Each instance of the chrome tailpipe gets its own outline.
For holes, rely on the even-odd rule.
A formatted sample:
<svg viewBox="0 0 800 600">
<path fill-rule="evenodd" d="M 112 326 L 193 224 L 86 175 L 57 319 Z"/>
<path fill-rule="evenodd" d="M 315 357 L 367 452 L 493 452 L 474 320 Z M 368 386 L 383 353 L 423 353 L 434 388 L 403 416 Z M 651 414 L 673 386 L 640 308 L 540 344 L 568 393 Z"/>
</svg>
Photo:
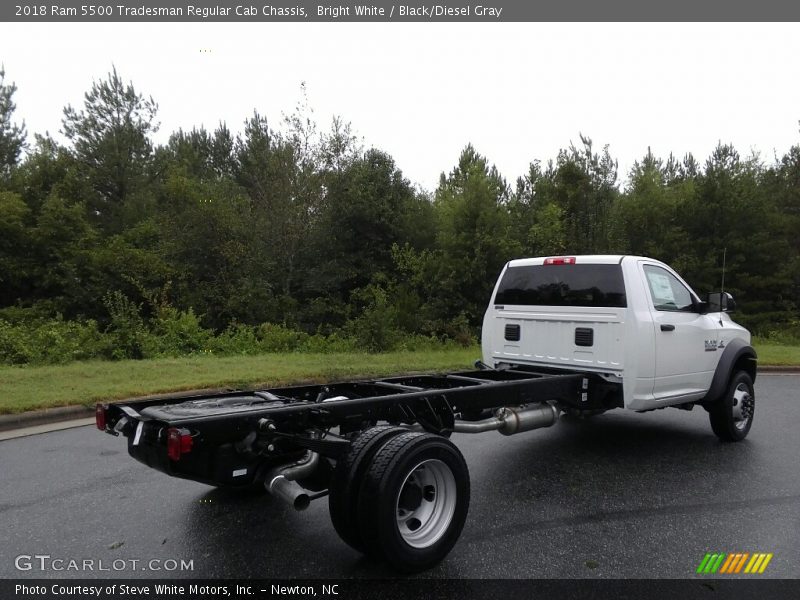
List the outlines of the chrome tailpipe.
<svg viewBox="0 0 800 600">
<path fill-rule="evenodd" d="M 533 404 L 521 407 L 507 407 L 498 409 L 493 417 L 474 422 L 457 420 L 454 425 L 454 432 L 465 433 L 480 433 L 495 430 L 504 435 L 510 435 L 535 429 L 552 426 L 559 419 L 560 411 L 554 404 L 548 403 Z"/>
<path fill-rule="evenodd" d="M 274 469 L 267 473 L 264 484 L 267 491 L 273 496 L 286 502 L 296 510 L 301 511 L 306 509 L 310 505 L 311 497 L 307 490 L 294 481 L 303 478 L 312 474 L 319 464 L 320 457 L 318 453 L 309 450 L 302 460 Z"/>
<path fill-rule="evenodd" d="M 278 475 L 268 478 L 265 482 L 265 486 L 267 490 L 271 495 L 284 501 L 298 511 L 305 510 L 310 504 L 310 497 L 306 490 L 294 481 L 288 479 L 282 475 Z"/>
</svg>

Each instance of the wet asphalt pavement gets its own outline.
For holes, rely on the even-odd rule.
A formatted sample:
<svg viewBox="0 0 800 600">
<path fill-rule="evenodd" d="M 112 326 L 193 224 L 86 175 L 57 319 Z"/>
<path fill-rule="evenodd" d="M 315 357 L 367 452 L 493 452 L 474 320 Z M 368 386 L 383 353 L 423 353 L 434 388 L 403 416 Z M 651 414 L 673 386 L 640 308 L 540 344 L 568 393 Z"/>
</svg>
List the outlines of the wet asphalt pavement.
<svg viewBox="0 0 800 600">
<path fill-rule="evenodd" d="M 756 383 L 757 403 L 755 422 L 748 438 L 740 444 L 722 444 L 713 435 L 704 409 L 688 412 L 669 409 L 642 414 L 614 411 L 586 421 L 562 421 L 552 428 L 506 437 L 494 432 L 452 437 L 464 454 L 471 472 L 472 499 L 467 523 L 460 540 L 444 562 L 420 577 L 449 578 L 650 578 L 690 578 L 706 552 L 774 552 L 774 557 L 762 577 L 800 578 L 800 375 L 760 375 Z M 0 442 L 0 577 L 207 577 L 211 578 L 386 577 L 394 575 L 385 565 L 366 560 L 339 540 L 330 523 L 326 499 L 314 501 L 308 510 L 299 514 L 267 496 L 240 496 L 156 473 L 127 456 L 124 439 L 102 434 L 91 426 Z M 51 559 L 102 560 L 105 567 L 125 565 L 123 571 L 40 571 L 35 560 L 29 572 L 14 568 L 18 555 L 50 555 Z M 168 560 L 193 561 L 192 571 L 142 570 L 153 559 L 172 568 Z"/>
</svg>

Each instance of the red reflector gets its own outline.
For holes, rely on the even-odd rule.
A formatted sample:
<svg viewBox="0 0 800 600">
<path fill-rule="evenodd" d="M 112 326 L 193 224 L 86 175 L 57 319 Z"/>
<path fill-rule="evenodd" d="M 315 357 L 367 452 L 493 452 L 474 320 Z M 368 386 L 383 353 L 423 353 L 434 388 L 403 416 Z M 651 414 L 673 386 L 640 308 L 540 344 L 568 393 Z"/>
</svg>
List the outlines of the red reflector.
<svg viewBox="0 0 800 600">
<path fill-rule="evenodd" d="M 181 455 L 191 452 L 193 441 L 190 433 L 186 429 L 169 428 L 167 434 L 167 446 L 168 456 L 171 460 L 176 461 L 180 460 Z"/>
<path fill-rule="evenodd" d="M 102 404 L 98 403 L 96 406 L 95 411 L 96 425 L 99 430 L 105 430 L 106 426 L 106 407 Z"/>
<path fill-rule="evenodd" d="M 552 257 L 544 259 L 544 265 L 568 265 L 575 264 L 576 260 L 575 257 Z"/>
</svg>

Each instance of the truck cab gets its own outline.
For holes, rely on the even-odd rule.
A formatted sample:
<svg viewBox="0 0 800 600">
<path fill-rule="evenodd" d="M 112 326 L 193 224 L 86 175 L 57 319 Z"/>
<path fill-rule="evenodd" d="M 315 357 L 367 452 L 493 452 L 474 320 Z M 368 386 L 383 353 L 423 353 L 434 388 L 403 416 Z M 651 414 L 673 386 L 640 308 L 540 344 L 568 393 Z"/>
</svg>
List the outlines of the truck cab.
<svg viewBox="0 0 800 600">
<path fill-rule="evenodd" d="M 753 362 L 744 366 L 755 380 L 755 353 L 750 346 L 750 333 L 731 319 L 726 310 L 727 295 L 711 295 L 704 302 L 670 266 L 657 260 L 640 256 L 592 255 L 588 256 L 543 257 L 514 260 L 506 264 L 498 280 L 484 317 L 482 333 L 483 362 L 492 367 L 521 366 L 591 373 L 621 388 L 621 406 L 635 410 L 646 410 L 701 401 L 708 398 L 719 369 L 731 369 L 721 359 L 729 347 L 736 354 L 743 349 Z"/>
</svg>

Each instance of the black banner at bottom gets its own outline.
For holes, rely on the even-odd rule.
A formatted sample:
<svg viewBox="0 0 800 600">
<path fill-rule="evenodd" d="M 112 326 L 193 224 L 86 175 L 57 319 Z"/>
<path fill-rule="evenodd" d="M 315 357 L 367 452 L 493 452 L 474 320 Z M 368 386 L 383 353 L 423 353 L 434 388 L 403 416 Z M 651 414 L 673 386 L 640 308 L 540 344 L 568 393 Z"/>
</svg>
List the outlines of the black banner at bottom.
<svg viewBox="0 0 800 600">
<path fill-rule="evenodd" d="M 594 580 L 469 580 L 465 579 L 313 580 L 255 580 L 77 579 L 0 579 L 0 598 L 7 600 L 33 599 L 38 600 L 121 600 L 125 599 L 150 600 L 275 600 L 282 598 L 297 600 L 351 600 L 355 599 L 412 600 L 456 598 L 466 600 L 535 599 L 648 600 L 652 599 L 717 600 L 732 598 L 752 598 L 767 599 L 800 598 L 800 580 L 732 579 L 698 579 L 687 580 Z"/>
</svg>

